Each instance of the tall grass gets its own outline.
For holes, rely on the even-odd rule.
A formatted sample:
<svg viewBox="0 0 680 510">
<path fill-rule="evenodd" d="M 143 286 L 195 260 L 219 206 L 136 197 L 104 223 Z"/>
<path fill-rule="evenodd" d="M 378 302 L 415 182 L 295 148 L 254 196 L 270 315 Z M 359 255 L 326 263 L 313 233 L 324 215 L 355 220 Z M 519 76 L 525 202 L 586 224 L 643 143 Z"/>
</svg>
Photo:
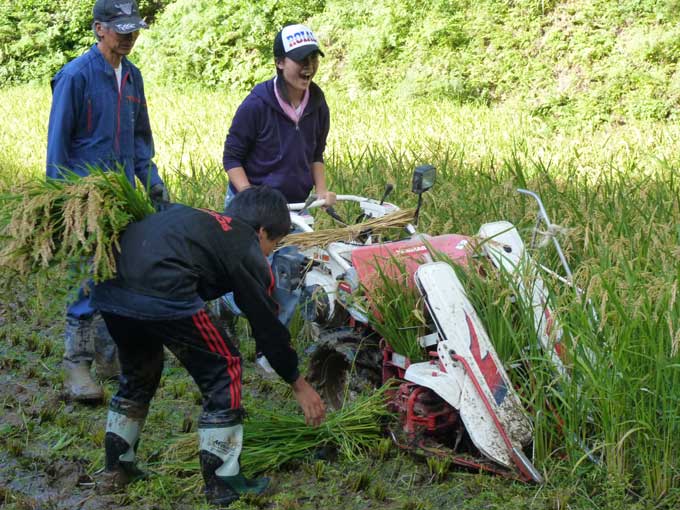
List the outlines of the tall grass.
<svg viewBox="0 0 680 510">
<path fill-rule="evenodd" d="M 520 186 L 539 192 L 553 220 L 566 229 L 560 238 L 578 283 L 597 310 L 598 321 L 594 324 L 589 308 L 570 290 L 546 280 L 555 289 L 557 310 L 569 350 L 570 380 L 559 380 L 531 339 L 528 311 L 511 305 L 512 287 L 502 278 L 467 283 L 478 293 L 489 332 L 505 362 L 511 364 L 528 357 L 533 363 L 516 371 L 523 398 L 531 410 L 536 430 L 536 456 L 546 473 L 556 473 L 587 494 L 600 494 L 623 505 L 639 499 L 671 508 L 680 501 L 680 356 L 680 303 L 677 297 L 680 274 L 680 184 L 677 175 L 680 125 L 627 121 L 614 125 L 562 124 L 529 116 L 521 105 L 506 104 L 493 109 L 449 104 L 379 103 L 327 93 L 331 103 L 332 125 L 326 161 L 332 187 L 337 191 L 379 196 L 386 181 L 396 184 L 391 200 L 406 208 L 415 204 L 409 185 L 411 168 L 426 161 L 438 167 L 438 184 L 426 195 L 421 228 L 433 234 L 451 232 L 474 234 L 483 222 L 507 218 L 526 235 L 535 218 L 535 205 L 513 191 Z M 176 199 L 192 204 L 220 208 L 226 182 L 221 166 L 222 145 L 234 110 L 241 98 L 215 93 L 182 93 L 149 87 L 150 115 L 155 134 L 158 164 Z M 0 106 L 6 126 L 0 133 L 0 185 L 43 173 L 45 136 L 49 90 L 22 88 L 0 91 Z M 549 267 L 557 268 L 555 255 L 548 250 L 534 255 Z"/>
<path fill-rule="evenodd" d="M 654 173 L 665 165 L 677 166 L 678 158 L 676 148 L 680 139 L 680 127 L 675 123 L 632 121 L 615 124 L 563 124 L 530 115 L 521 104 L 508 103 L 492 108 L 441 101 L 435 103 L 406 101 L 398 103 L 380 100 L 376 96 L 352 98 L 345 93 L 327 89 L 326 94 L 331 110 L 331 128 L 326 161 L 332 169 L 338 169 L 332 180 L 337 185 L 351 185 L 357 176 L 373 187 L 379 187 L 386 178 L 400 180 L 402 166 L 409 166 L 415 161 L 437 161 L 445 179 L 453 177 L 456 169 L 465 164 L 469 176 L 479 172 L 498 171 L 515 154 L 517 161 L 528 171 L 568 172 L 571 178 L 588 180 L 611 168 L 616 171 L 627 169 L 646 174 Z M 223 143 L 234 112 L 244 95 L 231 92 L 192 90 L 176 91 L 147 84 L 147 96 L 156 149 L 156 161 L 163 174 L 191 173 L 192 169 L 221 169 Z M 21 173 L 43 174 L 51 93 L 49 87 L 24 86 L 0 91 L 0 111 L 6 124 L 0 134 L 0 168 L 14 163 Z"/>
<path fill-rule="evenodd" d="M 662 167 L 654 176 L 633 170 L 604 172 L 591 183 L 550 173 L 526 178 L 532 169 L 509 161 L 513 172 L 521 169 L 524 185 L 541 191 L 544 201 L 570 230 L 563 241 L 572 262 L 578 263 L 577 282 L 585 291 L 585 299 L 575 299 L 573 290 L 553 288 L 559 298 L 557 309 L 570 355 L 571 380 L 559 379 L 532 340 L 531 312 L 509 298 L 518 292 L 503 274 L 497 280 L 481 279 L 476 272 L 466 273 L 467 285 L 503 358 L 511 364 L 522 358 L 531 360 L 528 369 L 519 372 L 523 377 L 516 381 L 534 417 L 536 428 L 536 453 L 544 462 L 550 457 L 571 466 L 572 472 L 581 474 L 591 455 L 601 459 L 601 464 L 592 466 L 627 494 L 641 494 L 663 504 L 678 500 L 678 464 L 680 457 L 677 410 L 678 398 L 680 319 L 680 306 L 677 300 L 680 196 L 673 168 Z M 540 262 L 555 266 L 554 257 L 538 254 Z M 594 323 L 587 299 L 596 306 L 598 320 Z M 521 219 L 526 212 L 522 205 L 514 210 L 514 216 Z M 484 194 L 475 197 L 486 204 Z M 500 215 L 511 218 L 512 210 Z"/>
<path fill-rule="evenodd" d="M 404 263 L 396 258 L 379 260 L 375 259 L 376 272 L 372 288 L 365 289 L 369 300 L 370 322 L 373 327 L 395 352 L 407 357 L 410 362 L 420 362 L 426 359 L 425 349 L 418 343 L 418 337 L 423 335 L 426 330 L 422 299 L 414 287 Z"/>
</svg>

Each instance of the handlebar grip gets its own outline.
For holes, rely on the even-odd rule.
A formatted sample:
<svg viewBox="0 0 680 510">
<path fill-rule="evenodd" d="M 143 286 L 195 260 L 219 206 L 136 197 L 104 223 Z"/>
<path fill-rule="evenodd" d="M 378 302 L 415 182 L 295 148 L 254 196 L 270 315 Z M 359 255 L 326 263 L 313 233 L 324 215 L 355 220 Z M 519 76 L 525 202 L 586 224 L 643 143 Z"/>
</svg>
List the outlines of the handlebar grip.
<svg viewBox="0 0 680 510">
<path fill-rule="evenodd" d="M 320 199 L 314 201 L 309 204 L 303 203 L 289 203 L 287 208 L 291 211 L 300 211 L 305 209 L 312 208 L 320 207 L 325 205 L 326 201 L 325 199 Z"/>
</svg>

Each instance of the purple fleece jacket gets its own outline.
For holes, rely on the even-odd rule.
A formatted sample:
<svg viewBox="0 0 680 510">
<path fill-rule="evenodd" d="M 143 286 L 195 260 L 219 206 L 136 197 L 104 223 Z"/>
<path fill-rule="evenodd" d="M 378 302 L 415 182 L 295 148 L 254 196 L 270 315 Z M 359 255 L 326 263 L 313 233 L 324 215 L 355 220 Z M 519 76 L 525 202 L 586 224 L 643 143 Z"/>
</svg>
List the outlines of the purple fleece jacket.
<svg viewBox="0 0 680 510">
<path fill-rule="evenodd" d="M 277 101 L 274 91 L 274 79 L 256 85 L 237 110 L 225 141 L 223 163 L 225 171 L 242 165 L 251 184 L 256 185 L 264 184 L 281 191 L 289 202 L 302 202 L 307 198 L 313 186 L 311 167 L 313 162 L 323 162 L 323 154 L 329 129 L 329 110 L 322 91 L 316 84 L 311 83 L 309 101 L 297 125 L 283 111 Z M 230 185 L 232 192 L 237 191 Z"/>
</svg>

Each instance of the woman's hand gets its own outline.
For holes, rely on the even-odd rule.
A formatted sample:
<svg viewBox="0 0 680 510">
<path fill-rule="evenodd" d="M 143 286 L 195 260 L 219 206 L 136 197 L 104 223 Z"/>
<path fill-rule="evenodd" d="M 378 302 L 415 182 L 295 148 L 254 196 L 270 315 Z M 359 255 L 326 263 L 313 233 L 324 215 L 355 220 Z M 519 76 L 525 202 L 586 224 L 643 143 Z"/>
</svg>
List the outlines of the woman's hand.
<svg viewBox="0 0 680 510">
<path fill-rule="evenodd" d="M 331 191 L 326 191 L 324 192 L 317 192 L 317 199 L 323 199 L 326 201 L 324 207 L 328 207 L 333 206 L 336 202 L 336 193 Z"/>
</svg>

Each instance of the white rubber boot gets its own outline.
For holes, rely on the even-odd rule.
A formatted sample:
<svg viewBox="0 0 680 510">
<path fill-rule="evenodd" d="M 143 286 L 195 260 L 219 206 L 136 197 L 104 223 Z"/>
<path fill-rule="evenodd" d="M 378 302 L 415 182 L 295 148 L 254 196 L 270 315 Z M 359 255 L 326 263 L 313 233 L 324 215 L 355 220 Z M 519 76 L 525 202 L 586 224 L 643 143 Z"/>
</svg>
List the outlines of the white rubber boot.
<svg viewBox="0 0 680 510">
<path fill-rule="evenodd" d="M 139 439 L 148 408 L 130 401 L 122 401 L 114 398 L 108 411 L 105 439 L 105 470 L 102 476 L 101 492 L 112 492 L 138 480 L 147 478 L 146 472 L 139 469 L 135 461 Z M 118 406 L 115 410 L 111 409 L 122 402 L 122 406 Z M 130 415 L 123 414 L 123 408 L 129 413 Z"/>
</svg>

